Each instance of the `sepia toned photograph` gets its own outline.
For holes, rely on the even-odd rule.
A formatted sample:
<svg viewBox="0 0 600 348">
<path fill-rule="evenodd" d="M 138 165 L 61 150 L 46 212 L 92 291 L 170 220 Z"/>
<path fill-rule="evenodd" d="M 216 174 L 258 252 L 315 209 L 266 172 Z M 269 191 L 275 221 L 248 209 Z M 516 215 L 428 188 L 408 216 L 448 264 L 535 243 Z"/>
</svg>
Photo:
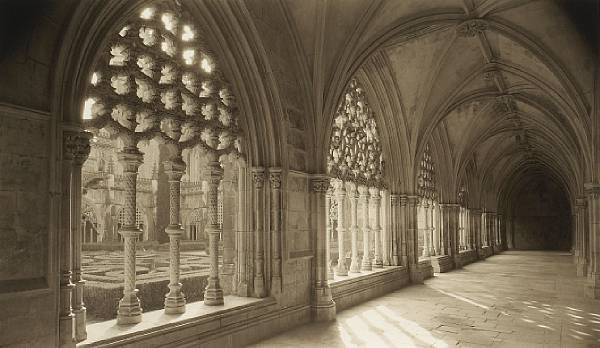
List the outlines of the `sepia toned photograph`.
<svg viewBox="0 0 600 348">
<path fill-rule="evenodd" d="M 452 347 L 561 348 L 600 347 L 600 0 L 0 0 L 0 348 L 240 348 L 371 348 Z"/>
</svg>

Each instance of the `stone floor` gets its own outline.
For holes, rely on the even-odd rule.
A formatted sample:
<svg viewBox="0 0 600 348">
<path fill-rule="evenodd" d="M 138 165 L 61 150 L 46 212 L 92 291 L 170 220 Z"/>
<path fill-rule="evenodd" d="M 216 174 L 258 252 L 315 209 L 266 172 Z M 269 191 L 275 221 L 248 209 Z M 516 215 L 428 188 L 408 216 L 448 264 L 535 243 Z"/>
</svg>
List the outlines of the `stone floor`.
<svg viewBox="0 0 600 348">
<path fill-rule="evenodd" d="M 258 343 L 256 347 L 455 347 L 600 347 L 600 302 L 583 298 L 582 278 L 575 278 L 575 267 L 569 254 L 557 252 L 509 251 L 448 273 L 438 274 L 421 285 L 409 286 L 379 298 L 338 313 L 336 322 L 324 324 L 309 324 Z"/>
</svg>

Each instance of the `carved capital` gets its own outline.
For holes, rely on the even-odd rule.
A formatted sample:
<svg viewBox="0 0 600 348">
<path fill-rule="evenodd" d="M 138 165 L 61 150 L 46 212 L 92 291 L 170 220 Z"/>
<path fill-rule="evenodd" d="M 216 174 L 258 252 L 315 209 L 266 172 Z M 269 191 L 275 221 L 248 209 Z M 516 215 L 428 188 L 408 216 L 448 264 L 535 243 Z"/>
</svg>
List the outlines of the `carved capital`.
<svg viewBox="0 0 600 348">
<path fill-rule="evenodd" d="M 63 144 L 64 158 L 67 160 L 73 160 L 76 165 L 81 166 L 87 159 L 89 155 L 91 147 L 90 146 L 90 139 L 92 138 L 92 134 L 88 132 L 82 131 L 65 131 L 63 134 Z"/>
<path fill-rule="evenodd" d="M 577 197 L 575 203 L 576 206 L 580 208 L 585 208 L 587 205 L 587 198 L 585 197 Z"/>
<path fill-rule="evenodd" d="M 185 171 L 186 165 L 184 161 L 183 161 L 181 157 L 178 157 L 164 162 L 164 168 L 165 172 L 171 181 L 179 181 L 183 175 Z"/>
<path fill-rule="evenodd" d="M 310 185 L 311 189 L 313 192 L 322 193 L 327 193 L 328 190 L 330 186 L 330 178 L 328 177 L 315 177 L 310 179 Z"/>
<path fill-rule="evenodd" d="M 474 37 L 479 34 L 483 33 L 484 31 L 488 29 L 488 25 L 486 21 L 479 19 L 473 19 L 462 22 L 458 25 L 456 29 L 458 37 Z"/>
<path fill-rule="evenodd" d="M 137 147 L 124 147 L 117 155 L 120 164 L 124 167 L 123 168 L 124 173 L 137 173 L 139 167 L 143 162 L 143 154 L 139 151 Z"/>
<path fill-rule="evenodd" d="M 212 161 L 207 164 L 207 172 L 208 176 L 207 180 L 210 186 L 211 185 L 218 186 L 220 183 L 223 177 L 224 173 L 224 171 L 219 161 Z"/>
<path fill-rule="evenodd" d="M 585 193 L 587 197 L 594 199 L 600 198 L 600 186 L 599 184 L 591 183 L 587 183 L 584 185 L 585 189 Z"/>
<path fill-rule="evenodd" d="M 261 189 L 264 187 L 264 183 L 265 177 L 264 169 L 260 168 L 253 168 L 252 171 L 253 180 L 255 189 Z"/>
<path fill-rule="evenodd" d="M 390 198 L 391 206 L 394 207 L 398 206 L 400 202 L 400 198 L 399 195 L 395 194 L 390 194 Z"/>
<path fill-rule="evenodd" d="M 281 172 L 279 171 L 274 172 L 270 171 L 269 175 L 269 179 L 271 184 L 271 188 L 274 189 L 281 189 Z"/>
</svg>

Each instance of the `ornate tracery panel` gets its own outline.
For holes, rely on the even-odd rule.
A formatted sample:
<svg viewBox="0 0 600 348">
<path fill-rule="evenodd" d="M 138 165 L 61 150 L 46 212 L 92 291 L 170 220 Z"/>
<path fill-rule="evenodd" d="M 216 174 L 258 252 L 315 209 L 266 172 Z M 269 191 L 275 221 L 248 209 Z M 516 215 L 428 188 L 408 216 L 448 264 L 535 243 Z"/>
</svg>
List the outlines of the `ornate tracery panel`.
<svg viewBox="0 0 600 348">
<path fill-rule="evenodd" d="M 358 273 L 362 270 L 369 270 L 373 267 L 383 267 L 384 263 L 389 264 L 391 250 L 380 221 L 384 203 L 381 198 L 381 191 L 383 187 L 384 164 L 381 145 L 374 114 L 367 101 L 365 92 L 356 79 L 352 79 L 348 85 L 335 114 L 327 162 L 328 174 L 335 179 L 329 194 L 327 211 L 330 230 L 327 254 L 329 258 L 333 251 L 337 256 L 337 264 L 335 274 L 342 276 L 352 273 Z M 349 254 L 351 261 L 350 266 L 345 265 Z M 359 239 L 359 221 L 363 235 Z M 359 251 L 362 251 L 362 262 L 359 258 Z"/>
</svg>

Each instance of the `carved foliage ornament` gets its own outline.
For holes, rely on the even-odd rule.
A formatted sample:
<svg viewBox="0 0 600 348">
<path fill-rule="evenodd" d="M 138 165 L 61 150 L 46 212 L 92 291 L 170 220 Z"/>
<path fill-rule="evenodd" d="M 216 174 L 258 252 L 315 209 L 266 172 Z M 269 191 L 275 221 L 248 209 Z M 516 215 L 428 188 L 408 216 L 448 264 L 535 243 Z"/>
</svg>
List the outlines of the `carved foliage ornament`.
<svg viewBox="0 0 600 348">
<path fill-rule="evenodd" d="M 76 165 L 82 165 L 87 159 L 89 155 L 90 151 L 90 144 L 91 134 L 87 132 L 79 132 L 65 131 L 63 137 L 63 147 L 64 155 L 65 159 L 74 160 Z"/>
<path fill-rule="evenodd" d="M 341 180 L 369 186 L 383 187 L 383 178 L 384 164 L 381 147 L 373 112 L 367 102 L 364 91 L 354 78 L 349 84 L 345 92 L 344 98 L 338 107 L 335 115 L 328 157 L 328 174 Z"/>
<path fill-rule="evenodd" d="M 178 2 L 166 0 L 145 8 L 136 16 L 130 19 L 119 32 L 114 34 L 91 79 L 83 116 L 86 127 L 96 132 L 101 130 L 113 137 L 119 136 L 131 146 L 142 140 L 156 139 L 177 146 L 181 149 L 199 146 L 218 155 L 240 152 L 241 133 L 238 126 L 236 104 L 229 85 L 215 63 L 213 55 L 201 37 L 202 31 L 193 24 L 189 16 Z"/>
<path fill-rule="evenodd" d="M 483 32 L 488 29 L 488 24 L 484 20 L 478 19 L 471 19 L 473 20 L 468 20 L 459 24 L 456 29 L 459 37 L 474 37 L 479 34 Z"/>
<path fill-rule="evenodd" d="M 424 151 L 420 164 L 419 173 L 417 179 L 417 192 L 420 197 L 431 199 L 435 199 L 437 195 L 436 187 L 435 166 L 432 158 L 429 144 L 427 144 Z"/>
</svg>

